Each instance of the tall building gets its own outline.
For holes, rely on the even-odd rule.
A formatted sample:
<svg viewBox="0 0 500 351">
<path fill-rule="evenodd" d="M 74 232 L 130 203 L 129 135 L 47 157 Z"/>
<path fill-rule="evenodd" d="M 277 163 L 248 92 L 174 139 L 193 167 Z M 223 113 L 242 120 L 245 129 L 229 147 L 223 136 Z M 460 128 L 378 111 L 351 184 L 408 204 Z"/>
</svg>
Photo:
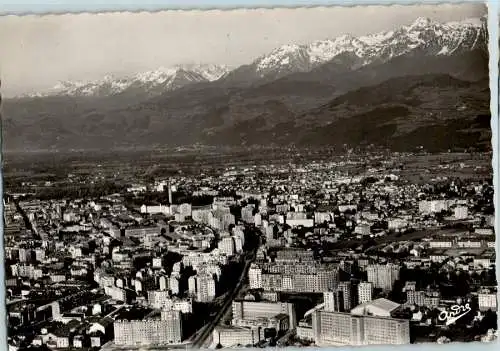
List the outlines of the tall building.
<svg viewBox="0 0 500 351">
<path fill-rule="evenodd" d="M 265 230 L 266 240 L 269 242 L 275 239 L 275 232 L 274 227 L 273 225 L 269 225 L 265 227 Z M 266 222 L 267 224 L 267 221 Z"/>
<path fill-rule="evenodd" d="M 465 206 L 457 206 L 454 211 L 454 215 L 457 220 L 460 220 L 467 219 L 468 215 L 468 208 Z"/>
<path fill-rule="evenodd" d="M 343 306 L 344 304 L 342 299 L 343 297 L 340 291 L 336 289 L 337 290 L 329 291 L 323 293 L 324 301 L 325 307 L 324 305 L 324 310 L 330 312 L 339 312 L 343 310 Z"/>
<path fill-rule="evenodd" d="M 326 291 L 331 291 L 337 288 L 339 279 L 339 273 L 338 268 L 316 268 L 309 264 L 302 264 L 296 263 L 294 264 L 286 264 L 286 266 L 278 265 L 266 268 L 266 272 L 261 274 L 262 287 L 264 290 L 275 291 L 315 292 L 322 293 Z M 286 269 L 279 271 L 280 268 L 286 267 Z"/>
<path fill-rule="evenodd" d="M 228 256 L 233 256 L 235 253 L 235 247 L 234 238 L 232 237 L 226 237 L 222 238 L 218 245 L 219 250 L 223 253 L 224 253 Z"/>
<path fill-rule="evenodd" d="M 367 270 L 368 282 L 372 283 L 374 288 L 378 288 L 383 290 L 388 291 L 392 290 L 395 281 L 399 279 L 399 274 L 400 268 L 398 265 L 390 264 L 384 265 L 376 264 L 374 265 L 368 265 Z"/>
<path fill-rule="evenodd" d="M 202 276 L 197 276 L 196 281 L 196 285 L 197 291 L 196 295 L 199 302 L 209 302 L 213 300 L 216 295 L 216 288 L 215 281 L 213 277 L 209 275 L 200 275 Z"/>
<path fill-rule="evenodd" d="M 366 303 L 355 308 L 349 313 L 328 311 L 319 309 L 314 312 L 312 318 L 313 335 L 317 346 L 363 345 L 406 344 L 410 344 L 409 325 L 409 320 L 392 318 L 390 314 L 400 306 L 392 301 L 384 299 L 379 299 L 371 303 Z"/>
<path fill-rule="evenodd" d="M 339 280 L 339 272 L 338 268 L 334 268 L 336 269 L 319 270 L 317 274 L 317 291 L 321 292 L 326 291 L 330 289 L 334 289 L 337 287 Z"/>
<path fill-rule="evenodd" d="M 364 336 L 363 338 L 364 344 L 378 345 L 389 344 L 409 344 L 410 342 L 409 321 L 407 320 L 384 317 L 363 316 L 364 328 Z"/>
<path fill-rule="evenodd" d="M 353 324 L 351 315 L 348 313 L 318 310 L 318 311 L 313 312 L 312 320 L 313 334 L 315 343 L 317 346 L 340 345 L 356 345 L 363 344 L 360 342 L 356 343 L 355 339 L 360 337 L 356 330 L 353 331 Z"/>
<path fill-rule="evenodd" d="M 236 237 L 240 239 L 242 247 L 245 245 L 245 240 L 244 227 L 240 226 L 235 226 L 233 229 L 233 235 L 236 239 Z"/>
<path fill-rule="evenodd" d="M 361 304 L 368 302 L 372 300 L 373 285 L 369 282 L 360 282 L 358 285 L 358 303 Z"/>
<path fill-rule="evenodd" d="M 168 290 L 169 288 L 169 281 L 167 277 L 165 276 L 160 276 L 159 278 L 159 282 L 160 290 Z"/>
<path fill-rule="evenodd" d="M 171 276 L 169 280 L 169 287 L 171 291 L 171 293 L 175 295 L 179 294 L 180 290 L 179 289 L 179 279 L 175 276 Z"/>
<path fill-rule="evenodd" d="M 188 292 L 190 296 L 196 296 L 197 289 L 196 286 L 196 276 L 190 276 L 188 280 Z"/>
<path fill-rule="evenodd" d="M 406 303 L 408 305 L 415 305 L 422 306 L 438 308 L 441 298 L 439 291 L 428 288 L 425 290 L 416 290 L 416 281 L 407 281 L 403 291 L 406 291 L 407 300 Z"/>
<path fill-rule="evenodd" d="M 173 203 L 172 190 L 172 186 L 169 180 L 167 184 L 168 188 L 168 195 L 169 205 L 172 205 Z"/>
<path fill-rule="evenodd" d="M 249 283 L 251 289 L 261 289 L 262 287 L 262 269 L 256 265 L 252 264 L 248 271 Z"/>
<path fill-rule="evenodd" d="M 161 319 L 131 320 L 118 320 L 114 322 L 114 343 L 121 346 L 134 345 L 139 346 L 169 344 L 177 344 L 182 342 L 182 326 L 181 313 L 178 311 L 162 311 L 161 315 Z"/>
<path fill-rule="evenodd" d="M 343 281 L 338 283 L 338 289 L 337 287 L 338 293 L 342 295 L 341 302 L 343 305 L 343 311 L 350 311 L 352 307 L 353 302 L 352 287 L 351 282 L 347 281 Z"/>
<path fill-rule="evenodd" d="M 45 249 L 41 248 L 38 248 L 34 250 L 35 256 L 36 261 L 41 262 L 45 260 Z"/>
<path fill-rule="evenodd" d="M 240 236 L 234 236 L 233 239 L 234 239 L 235 249 L 236 253 L 240 254 L 241 253 L 243 252 L 243 242 Z"/>
<path fill-rule="evenodd" d="M 258 214 L 255 214 L 254 219 L 254 224 L 257 226 L 261 226 L 262 224 L 262 215 L 260 213 L 256 213 Z"/>
<path fill-rule="evenodd" d="M 59 302 L 56 301 L 51 303 L 52 317 L 55 320 L 57 320 L 61 315 L 60 307 Z"/>
<path fill-rule="evenodd" d="M 19 248 L 19 262 L 23 263 L 30 262 L 31 260 L 31 249 L 27 248 Z"/>
<path fill-rule="evenodd" d="M 497 311 L 497 296 L 495 293 L 491 292 L 480 292 L 478 295 L 478 302 L 479 308 L 482 312 L 483 311 L 490 309 L 493 311 Z"/>
<path fill-rule="evenodd" d="M 182 341 L 182 313 L 178 310 L 163 310 L 161 313 L 161 321 L 167 322 L 168 328 L 168 334 L 170 338 L 177 342 L 177 340 Z"/>
<path fill-rule="evenodd" d="M 134 285 L 136 293 L 137 291 L 138 293 L 143 291 L 143 284 L 141 280 L 137 279 L 136 278 Z"/>
<path fill-rule="evenodd" d="M 241 217 L 244 222 L 249 223 L 254 223 L 254 219 L 253 212 L 255 208 L 253 205 L 247 205 L 241 209 Z"/>
</svg>

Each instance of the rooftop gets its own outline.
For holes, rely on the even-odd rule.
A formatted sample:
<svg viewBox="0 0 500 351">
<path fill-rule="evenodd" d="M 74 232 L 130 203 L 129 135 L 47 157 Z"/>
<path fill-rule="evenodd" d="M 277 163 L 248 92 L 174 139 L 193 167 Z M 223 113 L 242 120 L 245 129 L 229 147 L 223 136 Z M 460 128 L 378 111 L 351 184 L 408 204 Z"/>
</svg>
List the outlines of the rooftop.
<svg viewBox="0 0 500 351">
<path fill-rule="evenodd" d="M 379 310 L 384 314 L 388 315 L 395 310 L 401 306 L 397 303 L 384 298 L 380 298 L 372 301 L 367 302 L 356 307 L 350 312 L 353 314 L 365 314 L 365 312 L 369 312 L 375 314 L 377 314 L 372 311 Z"/>
</svg>

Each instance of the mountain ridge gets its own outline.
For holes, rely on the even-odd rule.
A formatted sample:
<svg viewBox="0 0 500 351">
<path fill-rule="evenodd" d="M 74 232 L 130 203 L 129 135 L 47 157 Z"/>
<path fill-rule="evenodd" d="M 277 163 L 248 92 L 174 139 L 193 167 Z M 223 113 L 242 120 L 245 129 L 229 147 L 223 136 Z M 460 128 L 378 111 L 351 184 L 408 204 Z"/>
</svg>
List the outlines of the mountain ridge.
<svg viewBox="0 0 500 351">
<path fill-rule="evenodd" d="M 155 70 L 142 72 L 122 77 L 118 77 L 111 75 L 106 75 L 101 79 L 87 82 L 77 81 L 63 81 L 47 91 L 23 95 L 18 97 L 43 97 L 60 95 L 65 96 L 106 96 L 122 94 L 129 90 L 137 89 L 142 87 L 144 90 L 149 91 L 151 96 L 156 95 L 155 90 L 159 93 L 166 91 L 170 91 L 195 83 L 215 81 L 227 74 L 229 70 L 226 66 L 220 65 L 192 65 L 178 65 L 172 68 L 167 68 L 161 67 Z"/>
<path fill-rule="evenodd" d="M 357 37 L 345 34 L 333 39 L 318 40 L 305 45 L 286 44 L 258 58 L 248 65 L 244 65 L 230 72 L 223 78 L 232 82 L 253 81 L 260 79 L 269 80 L 274 80 L 293 73 L 307 72 L 333 60 L 341 55 L 348 55 L 352 59 L 346 63 L 345 70 L 353 70 L 374 63 L 384 63 L 396 57 L 408 54 L 415 50 L 425 51 L 429 55 L 451 55 L 477 49 L 483 41 L 479 37 L 485 37 L 484 18 L 459 22 L 438 23 L 424 18 L 417 18 L 411 25 L 402 27 L 394 31 L 389 31 Z"/>
<path fill-rule="evenodd" d="M 87 82 L 71 81 L 61 82 L 48 91 L 25 95 L 20 97 L 43 97 L 56 95 L 93 96 L 108 96 L 126 93 L 127 89 L 132 91 L 145 90 L 139 94 L 153 96 L 197 83 L 223 81 L 229 83 L 253 82 L 258 80 L 271 81 L 295 73 L 308 72 L 332 61 L 343 61 L 347 71 L 358 69 L 373 63 L 384 63 L 396 57 L 408 54 L 416 50 L 425 51 L 427 56 L 438 55 L 444 56 L 477 49 L 480 35 L 484 35 L 484 18 L 473 18 L 458 22 L 439 23 L 426 18 L 418 18 L 411 24 L 394 30 L 356 37 L 349 34 L 344 34 L 332 39 L 317 40 L 307 44 L 285 44 L 259 57 L 250 63 L 231 70 L 226 65 L 202 64 L 191 64 L 177 65 L 171 68 L 161 67 L 155 70 L 137 73 L 123 77 L 106 76 L 99 80 Z"/>
<path fill-rule="evenodd" d="M 213 145 L 269 145 L 342 145 L 348 142 L 361 145 L 372 143 L 400 149 L 405 149 L 404 139 L 408 138 L 408 151 L 420 145 L 435 150 L 472 145 L 487 149 L 489 130 L 484 122 L 489 112 L 488 57 L 484 28 L 477 24 L 466 24 L 463 30 L 450 35 L 461 44 L 442 51 L 445 42 L 440 39 L 426 44 L 422 38 L 434 37 L 444 25 L 419 19 L 403 29 L 401 33 L 419 33 L 391 47 L 380 44 L 378 54 L 370 57 L 371 62 L 366 63 L 361 51 L 349 50 L 340 52 L 331 59 L 313 68 L 299 55 L 297 66 L 303 64 L 307 71 L 295 68 L 277 72 L 272 70 L 263 78 L 254 76 L 255 66 L 243 66 L 228 73 L 214 70 L 211 77 L 203 76 L 191 66 L 174 70 L 180 81 L 165 80 L 173 89 L 161 87 L 152 92 L 139 87 L 130 87 L 116 94 L 80 95 L 57 95 L 29 98 L 4 99 L 2 124 L 5 150 L 27 150 L 107 149 L 135 147 L 155 147 L 198 144 Z M 395 32 L 362 39 L 379 43 L 401 37 Z M 336 42 L 348 46 L 361 39 L 345 35 Z M 301 45 L 288 46 L 286 56 L 294 53 Z M 439 133 L 446 136 L 451 142 L 437 140 Z M 237 80 L 234 75 L 241 73 L 249 79 Z M 427 131 L 434 139 L 426 141 Z M 462 24 L 447 24 L 458 29 Z"/>
</svg>

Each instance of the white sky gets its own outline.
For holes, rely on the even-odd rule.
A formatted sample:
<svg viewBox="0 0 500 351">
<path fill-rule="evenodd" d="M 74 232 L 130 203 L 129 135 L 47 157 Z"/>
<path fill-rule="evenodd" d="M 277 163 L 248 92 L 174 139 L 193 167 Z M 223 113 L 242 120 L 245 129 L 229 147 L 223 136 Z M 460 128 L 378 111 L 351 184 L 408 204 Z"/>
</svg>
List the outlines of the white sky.
<svg viewBox="0 0 500 351">
<path fill-rule="evenodd" d="M 301 44 L 349 33 L 356 36 L 387 30 L 411 23 L 418 17 L 428 17 L 440 22 L 454 21 L 485 15 L 487 10 L 483 4 L 466 4 L 367 6 L 345 7 L 325 7 L 294 9 L 272 9 L 189 11 L 169 11 L 157 12 L 50 15 L 44 16 L 0 16 L 0 69 L 3 95 L 7 97 L 18 94 L 51 88 L 60 80 L 92 80 L 102 78 L 105 74 L 123 75 L 186 63 L 211 63 L 235 66 L 247 63 L 281 45 L 289 43 Z"/>
</svg>

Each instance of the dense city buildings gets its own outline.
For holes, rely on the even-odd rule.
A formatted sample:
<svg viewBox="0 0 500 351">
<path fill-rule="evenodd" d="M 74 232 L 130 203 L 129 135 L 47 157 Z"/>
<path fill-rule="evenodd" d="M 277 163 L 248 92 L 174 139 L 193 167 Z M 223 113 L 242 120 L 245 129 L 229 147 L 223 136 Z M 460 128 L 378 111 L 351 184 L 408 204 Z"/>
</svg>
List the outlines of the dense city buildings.
<svg viewBox="0 0 500 351">
<path fill-rule="evenodd" d="M 440 316 L 458 306 L 467 306 L 471 310 L 454 325 L 455 330 L 468 330 L 471 339 L 492 338 L 497 310 L 491 185 L 487 181 L 440 178 L 417 182 L 406 180 L 405 171 L 394 169 L 407 156 L 397 155 L 366 170 L 357 167 L 355 159 L 288 165 L 232 167 L 217 176 L 187 175 L 141 184 L 141 192 L 61 199 L 44 199 L 8 192 L 5 201 L 5 239 L 7 300 L 11 346 L 44 345 L 50 348 L 71 347 L 75 348 L 96 347 L 106 350 L 124 346 L 135 348 L 174 345 L 185 347 L 212 347 L 308 345 L 327 346 L 342 345 L 402 344 L 452 338 Z M 31 338 L 22 339 L 15 336 L 32 329 Z"/>
<path fill-rule="evenodd" d="M 365 6 L 219 11 L 169 11 L 52 16 L 0 16 L 0 35 L 5 35 L 2 65 L 9 82 L 2 87 L 2 164 L 5 292 L 8 351 L 120 351 L 355 346 L 491 341 L 497 338 L 496 225 L 492 160 L 492 109 L 490 96 L 488 6 L 479 4 L 385 6 L 374 8 Z"/>
</svg>

